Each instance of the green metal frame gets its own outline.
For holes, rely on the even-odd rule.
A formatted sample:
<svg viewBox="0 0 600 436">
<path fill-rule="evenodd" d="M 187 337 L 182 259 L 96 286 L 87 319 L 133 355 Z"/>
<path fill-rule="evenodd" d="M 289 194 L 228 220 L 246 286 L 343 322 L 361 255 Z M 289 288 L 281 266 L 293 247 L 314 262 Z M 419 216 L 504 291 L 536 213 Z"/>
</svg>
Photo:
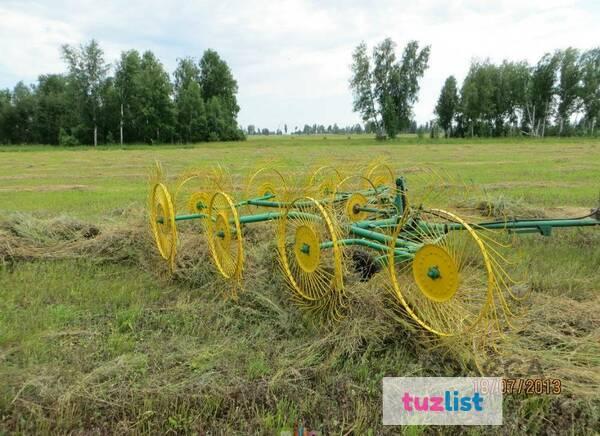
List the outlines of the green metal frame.
<svg viewBox="0 0 600 436">
<path fill-rule="evenodd" d="M 396 179 L 396 193 L 388 209 L 379 209 L 368 207 L 358 209 L 372 214 L 368 219 L 349 224 L 345 230 L 350 237 L 338 240 L 338 246 L 360 246 L 369 248 L 381 253 L 387 253 L 394 237 L 376 231 L 397 227 L 407 206 L 405 194 L 406 186 L 403 177 Z M 538 233 L 544 236 L 550 236 L 554 228 L 580 227 L 600 225 L 600 209 L 588 216 L 579 218 L 543 219 L 516 219 L 468 224 L 475 229 L 501 229 L 516 233 Z M 414 235 L 410 229 L 433 230 L 441 234 L 465 229 L 464 225 L 457 223 L 437 224 L 416 219 L 406 222 L 407 231 L 402 231 L 394 243 L 396 259 L 400 261 L 411 260 L 422 244 L 414 242 L 414 238 L 407 238 Z M 238 217 L 241 225 L 277 220 L 285 214 L 280 210 L 289 207 L 293 203 L 276 201 L 276 194 L 268 194 L 261 197 L 243 200 L 235 204 L 237 208 L 248 205 L 277 209 L 279 211 L 242 215 Z M 346 201 L 352 192 L 340 192 L 332 199 L 322 199 L 322 203 L 333 204 Z M 369 197 L 389 191 L 390 187 L 384 186 L 357 192 Z M 205 213 L 177 215 L 175 221 L 203 219 L 209 216 Z M 320 244 L 321 249 L 333 248 L 333 241 L 325 241 Z M 383 264 L 387 262 L 388 255 L 381 255 L 375 260 Z M 291 210 L 287 216 L 299 216 L 300 212 Z M 301 201 L 293 204 L 299 207 L 309 203 Z M 200 211 L 208 206 L 200 203 L 197 206 Z M 314 219 L 320 219 L 315 215 L 301 213 Z"/>
</svg>

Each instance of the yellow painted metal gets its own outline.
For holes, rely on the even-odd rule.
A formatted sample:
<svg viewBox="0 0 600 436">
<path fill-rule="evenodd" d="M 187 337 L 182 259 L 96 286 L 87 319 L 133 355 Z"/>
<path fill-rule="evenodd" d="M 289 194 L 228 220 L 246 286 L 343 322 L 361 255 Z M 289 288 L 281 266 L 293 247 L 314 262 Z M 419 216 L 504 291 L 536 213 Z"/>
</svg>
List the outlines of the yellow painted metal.
<svg viewBox="0 0 600 436">
<path fill-rule="evenodd" d="M 342 180 L 342 176 L 339 170 L 332 166 L 326 165 L 317 168 L 311 175 L 306 186 L 306 192 L 323 199 L 329 199 L 334 195 L 337 184 Z"/>
<path fill-rule="evenodd" d="M 385 205 L 381 195 L 375 194 L 376 190 L 375 186 L 367 177 L 360 175 L 352 175 L 346 177 L 337 184 L 333 198 L 337 199 L 331 205 L 332 212 L 339 220 L 345 224 L 343 227 L 348 229 L 348 224 L 373 216 L 373 212 L 367 212 L 354 210 L 354 206 L 365 207 L 372 209 L 384 209 Z M 364 192 L 369 191 L 373 194 L 367 196 L 358 191 Z M 349 235 L 346 231 L 345 236 Z"/>
<path fill-rule="evenodd" d="M 343 257 L 339 240 L 339 229 L 334 220 L 322 205 L 316 199 L 309 197 L 303 197 L 293 201 L 285 208 L 278 226 L 277 243 L 282 269 L 297 304 L 304 309 L 313 312 L 326 313 L 331 319 L 338 319 L 342 317 L 345 299 L 343 275 Z M 326 249 L 318 249 L 320 241 L 330 241 L 331 245 Z"/>
<path fill-rule="evenodd" d="M 218 250 L 217 251 L 221 261 L 231 248 L 232 240 L 231 229 L 228 223 L 229 219 L 227 211 L 220 211 L 217 215 L 215 225 L 215 231 L 217 236 L 216 241 Z"/>
<path fill-rule="evenodd" d="M 188 211 L 193 214 L 201 212 L 207 213 L 210 201 L 210 195 L 206 192 L 202 192 L 198 191 L 200 192 L 195 192 L 190 195 L 188 199 L 187 206 Z M 198 208 L 199 203 L 205 207 L 201 208 Z"/>
<path fill-rule="evenodd" d="M 320 241 L 313 227 L 309 225 L 301 225 L 296 230 L 294 246 L 294 253 L 298 264 L 303 271 L 307 273 L 311 273 L 315 271 L 319 263 L 320 257 Z"/>
<path fill-rule="evenodd" d="M 197 213 L 198 210 L 190 208 L 191 202 L 191 197 L 198 192 L 203 192 L 207 194 L 206 205 L 207 207 L 210 200 L 210 192 L 220 191 L 229 192 L 233 191 L 233 181 L 231 176 L 227 170 L 220 165 L 210 169 L 190 169 L 182 173 L 177 179 L 175 183 L 175 189 L 173 197 L 173 202 L 177 209 L 184 208 L 192 213 Z"/>
<path fill-rule="evenodd" d="M 244 257 L 241 229 L 238 213 L 230 196 L 223 192 L 216 192 L 211 198 L 208 209 L 208 218 L 203 220 L 206 235 L 210 252 L 216 267 L 222 276 L 233 281 L 236 285 L 240 283 L 243 271 Z"/>
<path fill-rule="evenodd" d="M 372 184 L 376 187 L 386 186 L 392 189 L 395 187 L 395 178 L 394 173 L 390 167 L 387 164 L 380 162 L 372 164 L 368 167 L 365 173 L 365 178 L 371 181 Z M 368 188 L 368 184 L 365 184 L 365 187 Z"/>
<path fill-rule="evenodd" d="M 244 193 L 244 200 L 263 197 L 267 194 L 273 194 L 274 196 L 270 201 L 277 202 L 282 202 L 288 200 L 287 195 L 289 191 L 285 177 L 276 169 L 269 167 L 263 167 L 252 174 L 247 183 Z M 264 207 L 251 205 L 247 205 L 247 208 L 250 213 L 255 213 L 257 210 L 264 209 Z"/>
<path fill-rule="evenodd" d="M 438 209 L 406 213 L 394 232 L 388 255 L 388 269 L 393 292 L 405 311 L 417 324 L 436 335 L 445 336 L 454 336 L 470 332 L 493 311 L 495 276 L 491 260 L 484 242 L 477 232 L 461 218 L 450 212 Z M 408 261 L 398 261 L 395 256 L 396 240 L 409 221 L 413 223 L 416 217 L 429 225 L 422 226 L 414 225 L 410 228 L 410 233 L 403 233 L 403 239 L 410 243 L 424 244 L 422 254 L 417 253 L 419 265 L 414 265 Z M 430 285 L 426 280 L 431 278 L 427 275 L 432 267 L 437 267 L 440 274 L 440 284 Z M 443 223 L 458 223 L 465 229 L 461 231 L 445 232 Z"/>
<path fill-rule="evenodd" d="M 274 195 L 276 195 L 276 189 L 273 183 L 271 182 L 263 182 L 258 188 L 256 191 L 256 196 L 261 197 L 265 196 L 269 194 Z"/>
<path fill-rule="evenodd" d="M 346 214 L 350 221 L 355 222 L 359 221 L 364 220 L 368 217 L 368 212 L 359 210 L 358 208 L 365 208 L 368 204 L 368 198 L 364 195 L 358 192 L 351 195 L 346 202 L 345 210 Z"/>
<path fill-rule="evenodd" d="M 173 270 L 176 253 L 177 235 L 177 231 L 175 223 L 175 211 L 170 194 L 166 186 L 162 183 L 155 183 L 151 189 L 149 209 L 149 214 L 150 226 L 160 254 L 169 263 L 169 267 Z"/>
<path fill-rule="evenodd" d="M 453 297 L 457 290 L 459 282 L 458 267 L 455 261 L 449 253 L 444 248 L 437 245 L 429 244 L 425 244 L 416 253 L 412 263 L 412 270 L 415 281 L 425 297 L 435 302 L 443 302 L 448 300 Z"/>
</svg>

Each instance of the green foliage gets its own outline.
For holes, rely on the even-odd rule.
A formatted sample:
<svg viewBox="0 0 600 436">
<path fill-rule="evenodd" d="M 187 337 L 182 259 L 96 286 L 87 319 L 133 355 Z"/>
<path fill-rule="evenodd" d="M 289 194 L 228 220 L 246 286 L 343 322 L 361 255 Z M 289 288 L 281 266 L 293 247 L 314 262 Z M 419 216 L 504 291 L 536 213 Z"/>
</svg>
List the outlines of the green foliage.
<svg viewBox="0 0 600 436">
<path fill-rule="evenodd" d="M 104 52 L 100 47 L 96 40 L 92 39 L 87 45 L 82 45 L 78 48 L 67 45 L 62 46 L 62 53 L 69 71 L 69 79 L 75 91 L 74 93 L 83 119 L 83 123 L 92 128 L 94 133 L 93 140 L 93 144 L 97 146 L 97 136 L 98 118 L 103 102 L 102 89 L 110 66 L 104 62 Z"/>
<path fill-rule="evenodd" d="M 151 51 L 145 51 L 142 56 L 140 68 L 141 69 L 139 78 L 140 84 L 140 92 L 139 96 L 141 112 L 140 117 L 142 138 L 146 143 L 163 142 L 167 140 L 172 140 L 172 130 L 174 119 L 174 107 L 171 99 L 172 87 L 169 77 L 162 64 Z"/>
<path fill-rule="evenodd" d="M 13 141 L 17 143 L 23 143 L 34 142 L 35 137 L 33 127 L 33 119 L 35 111 L 35 98 L 31 88 L 27 87 L 23 82 L 18 82 L 12 93 L 12 100 L 13 110 L 9 112 L 9 117 L 7 121 L 9 130 L 12 130 L 12 135 Z"/>
<path fill-rule="evenodd" d="M 493 132 L 494 121 L 501 112 L 497 96 L 498 86 L 500 75 L 499 69 L 488 61 L 483 62 L 473 62 L 463 84 L 461 91 L 461 105 L 467 128 L 472 136 L 476 133 L 486 136 L 490 136 Z"/>
<path fill-rule="evenodd" d="M 544 132 L 549 115 L 551 113 L 559 62 L 559 58 L 555 55 L 545 54 L 533 69 L 527 99 L 529 118 L 529 126 L 534 136 L 544 136 Z"/>
<path fill-rule="evenodd" d="M 360 113 L 364 122 L 373 124 L 378 136 L 386 135 L 392 139 L 401 131 L 408 128 L 412 117 L 412 108 L 417 99 L 419 88 L 419 80 L 423 75 L 428 65 L 430 47 L 426 46 L 421 51 L 416 41 L 409 42 L 405 48 L 401 60 L 396 60 L 395 49 L 395 44 L 389 37 L 373 48 L 372 59 L 368 56 L 366 43 L 361 43 L 353 52 L 352 74 L 350 85 L 354 95 L 353 110 Z"/>
<path fill-rule="evenodd" d="M 220 98 L 226 116 L 234 120 L 240 110 L 237 104 L 236 95 L 238 90 L 238 86 L 228 66 L 220 57 L 216 51 L 210 49 L 205 51 L 200 61 L 200 82 L 202 89 L 202 93 L 206 101 L 216 97 Z"/>
<path fill-rule="evenodd" d="M 177 134 L 180 140 L 184 142 L 195 142 L 206 140 L 208 131 L 205 105 L 203 100 L 199 68 L 191 58 L 180 59 L 175 75 L 175 82 L 174 86 L 175 98 L 175 104 L 177 115 Z"/>
<path fill-rule="evenodd" d="M 9 123 L 12 113 L 14 109 L 11 103 L 11 95 L 10 90 L 6 89 L 4 90 L 0 90 L 0 144 L 10 143 L 11 141 L 10 128 L 9 130 L 10 123 Z"/>
<path fill-rule="evenodd" d="M 208 131 L 215 134 L 210 139 L 216 137 L 220 140 L 237 140 L 245 138 L 243 134 L 237 125 L 237 115 L 239 111 L 239 107 L 237 103 L 236 95 L 238 88 L 237 83 L 233 77 L 228 66 L 219 56 L 214 50 L 206 50 L 200 60 L 200 75 L 199 80 L 202 91 L 202 95 L 206 105 L 206 116 L 208 127 Z"/>
<path fill-rule="evenodd" d="M 360 113 L 364 122 L 373 127 L 373 132 L 381 130 L 382 126 L 378 117 L 379 113 L 376 109 L 376 104 L 373 89 L 373 81 L 369 57 L 368 57 L 366 43 L 359 44 L 353 53 L 352 74 L 350 85 L 354 95 L 353 106 L 353 110 Z"/>
<path fill-rule="evenodd" d="M 59 145 L 64 146 L 72 146 L 79 145 L 79 143 L 76 137 L 67 133 L 64 128 L 60 128 L 58 142 Z"/>
<path fill-rule="evenodd" d="M 20 81 L 12 91 L 0 89 L 0 144 L 25 143 L 59 144 L 64 145 L 110 143 L 151 143 L 241 140 L 246 138 L 237 125 L 238 104 L 236 95 L 238 87 L 229 67 L 214 50 L 206 50 L 199 63 L 190 58 L 180 60 L 172 82 L 162 64 L 151 51 L 141 54 L 135 50 L 124 51 L 116 63 L 113 77 L 108 76 L 109 65 L 105 63 L 103 51 L 95 40 L 78 47 L 62 46 L 62 53 L 68 69 L 68 74 L 40 75 L 37 85 L 29 87 Z"/>
<path fill-rule="evenodd" d="M 101 91 L 103 103 L 98 119 L 98 126 L 100 133 L 100 141 L 109 144 L 114 144 L 115 142 L 114 138 L 118 136 L 118 129 L 120 122 L 120 102 L 118 90 L 115 86 L 115 78 L 109 77 L 104 83 Z"/>
<path fill-rule="evenodd" d="M 559 69 L 560 73 L 560 79 L 558 83 L 558 87 L 557 94 L 559 101 L 557 108 L 557 116 L 560 127 L 559 134 L 561 134 L 565 126 L 569 122 L 569 118 L 576 109 L 579 103 L 581 70 L 579 63 L 579 50 L 570 47 L 556 54 L 560 61 Z"/>
<path fill-rule="evenodd" d="M 219 97 L 214 96 L 208 100 L 207 105 L 207 118 L 208 128 L 212 135 L 212 140 L 217 140 L 225 135 L 225 123 L 221 101 Z"/>
<path fill-rule="evenodd" d="M 107 135 L 106 136 L 106 143 L 109 144 L 114 144 L 115 142 L 115 140 L 112 134 L 113 133 L 109 131 Z"/>
<path fill-rule="evenodd" d="M 140 79 L 141 73 L 141 57 L 138 51 L 134 50 L 121 52 L 121 56 L 116 66 L 115 77 L 114 83 L 118 97 L 119 105 L 119 126 L 123 136 L 122 142 L 132 142 L 141 139 L 141 102 L 140 97 L 142 84 Z"/>
<path fill-rule="evenodd" d="M 582 105 L 584 109 L 584 117 L 585 127 L 592 135 L 594 132 L 594 128 L 600 118 L 600 48 L 595 48 L 583 53 L 580 63 L 581 69 L 581 76 L 582 82 L 581 93 Z"/>
<path fill-rule="evenodd" d="M 34 127 L 37 137 L 37 142 L 56 145 L 60 143 L 60 132 L 62 128 L 69 125 L 69 119 L 72 115 L 72 110 L 69 108 L 68 87 L 67 77 L 56 74 L 44 75 L 39 77 L 36 89 L 36 109 L 34 119 Z"/>
<path fill-rule="evenodd" d="M 594 49 L 581 53 L 577 49 L 569 48 L 552 54 L 547 53 L 532 67 L 526 62 L 512 62 L 505 60 L 499 66 L 488 61 L 473 61 L 460 89 L 460 97 L 452 118 L 450 109 L 451 93 L 447 82 L 442 89 L 436 109 L 440 126 L 446 130 L 448 126 L 455 126 L 453 136 L 511 136 L 523 134 L 534 136 L 559 135 L 576 133 L 593 135 L 600 110 L 600 49 Z M 583 115 L 578 125 L 570 126 L 575 113 Z M 550 123 L 555 114 L 556 126 Z"/>
<path fill-rule="evenodd" d="M 452 136 L 452 124 L 458 107 L 459 101 L 457 90 L 457 83 L 454 76 L 449 76 L 446 80 L 443 87 L 434 112 L 438 115 L 440 127 L 445 131 L 445 137 Z"/>
</svg>

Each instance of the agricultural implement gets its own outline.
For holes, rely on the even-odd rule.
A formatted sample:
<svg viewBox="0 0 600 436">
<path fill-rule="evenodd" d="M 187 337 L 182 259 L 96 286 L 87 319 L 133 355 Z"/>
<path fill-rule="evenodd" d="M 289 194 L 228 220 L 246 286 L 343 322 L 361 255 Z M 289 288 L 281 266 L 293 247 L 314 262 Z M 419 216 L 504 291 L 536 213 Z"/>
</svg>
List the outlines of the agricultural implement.
<svg viewBox="0 0 600 436">
<path fill-rule="evenodd" d="M 150 226 L 161 256 L 174 268 L 178 242 L 177 223 L 191 220 L 200 221 L 215 268 L 223 277 L 231 282 L 234 296 L 240 286 L 244 269 L 244 235 L 246 228 L 258 223 L 274 222 L 280 264 L 294 301 L 308 311 L 323 313 L 332 320 L 342 317 L 348 304 L 345 285 L 350 275 L 364 281 L 377 274 L 386 274 L 386 287 L 407 318 L 428 331 L 440 336 L 461 335 L 482 326 L 497 326 L 510 315 L 509 301 L 524 298 L 523 284 L 511 278 L 507 270 L 511 262 L 504 253 L 514 235 L 531 232 L 549 236 L 554 228 L 600 226 L 600 209 L 584 217 L 559 219 L 502 219 L 478 222 L 449 210 L 424 207 L 425 196 L 407 189 L 405 178 L 396 175 L 387 165 L 380 163 L 366 168 L 361 174 L 344 177 L 333 167 L 320 167 L 303 183 L 293 184 L 275 169 L 265 168 L 253 173 L 242 193 L 234 190 L 235 183 L 227 173 L 219 167 L 209 175 L 189 173 L 180 178 L 173 194 L 168 190 L 159 164 L 151 179 L 149 211 Z M 443 185 L 434 183 L 423 192 L 444 192 Z M 189 213 L 177 214 L 180 201 Z"/>
</svg>

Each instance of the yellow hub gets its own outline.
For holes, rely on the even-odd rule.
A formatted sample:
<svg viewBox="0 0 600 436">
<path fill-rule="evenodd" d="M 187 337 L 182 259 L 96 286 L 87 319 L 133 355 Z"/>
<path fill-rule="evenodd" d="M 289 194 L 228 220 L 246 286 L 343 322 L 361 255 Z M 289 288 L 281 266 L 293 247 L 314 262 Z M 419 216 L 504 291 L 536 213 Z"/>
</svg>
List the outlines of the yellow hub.
<svg viewBox="0 0 600 436">
<path fill-rule="evenodd" d="M 354 222 L 363 220 L 368 217 L 368 213 L 365 211 L 358 210 L 366 206 L 369 200 L 363 194 L 355 193 L 350 196 L 346 202 L 346 214 L 351 221 Z"/>
<path fill-rule="evenodd" d="M 443 302 L 448 300 L 453 297 L 458 288 L 459 280 L 458 268 L 454 260 L 445 249 L 436 245 L 426 244 L 418 250 L 412 264 L 412 269 L 415 281 L 422 293 L 429 299 L 435 302 Z"/>
<path fill-rule="evenodd" d="M 294 246 L 294 251 L 298 264 L 304 272 L 311 273 L 317 269 L 320 259 L 320 241 L 315 231 L 309 225 L 301 225 L 296 230 Z"/>
<path fill-rule="evenodd" d="M 159 233 L 159 237 L 161 240 L 161 246 L 166 247 L 170 243 L 169 239 L 171 235 L 170 228 L 170 223 L 168 214 L 162 204 L 158 203 L 156 207 L 157 207 L 157 221 L 161 223 L 158 225 Z M 165 256 L 168 257 L 170 253 L 166 253 Z"/>
<path fill-rule="evenodd" d="M 222 255 L 223 252 L 228 252 L 231 245 L 231 232 L 228 218 L 226 212 L 221 212 L 216 216 L 215 231 L 215 239 L 217 242 L 217 246 Z"/>
<path fill-rule="evenodd" d="M 210 200 L 210 194 L 203 192 L 196 192 L 189 196 L 187 207 L 188 211 L 193 214 L 200 213 L 207 213 Z"/>
</svg>

